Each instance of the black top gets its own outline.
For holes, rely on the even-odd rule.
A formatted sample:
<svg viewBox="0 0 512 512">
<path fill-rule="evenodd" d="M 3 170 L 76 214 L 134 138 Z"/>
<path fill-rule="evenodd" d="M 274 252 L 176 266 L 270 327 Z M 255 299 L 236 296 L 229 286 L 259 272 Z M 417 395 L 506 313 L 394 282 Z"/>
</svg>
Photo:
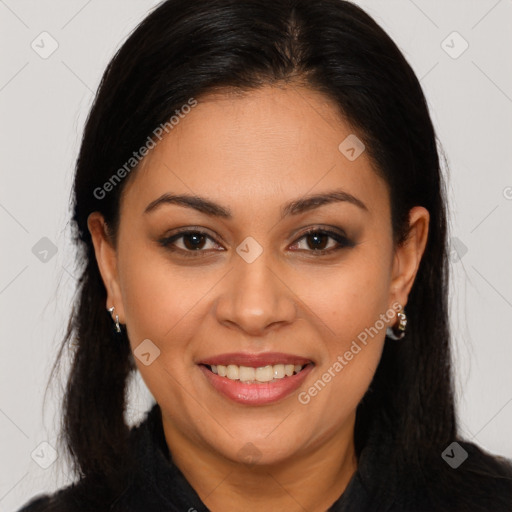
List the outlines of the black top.
<svg viewBox="0 0 512 512">
<path fill-rule="evenodd" d="M 34 498 L 17 512 L 65 511 L 70 512 L 99 512 L 103 511 L 118 512 L 210 512 L 178 468 L 173 463 L 165 439 L 159 405 L 155 404 L 139 426 L 132 428 L 132 445 L 136 451 L 138 464 L 136 469 L 125 482 L 120 493 L 116 492 L 113 497 L 111 489 L 88 485 L 84 478 L 78 482 L 58 491 L 51 496 L 47 495 Z M 330 507 L 327 512 L 360 512 L 364 511 L 397 512 L 434 510 L 426 505 L 429 499 L 424 498 L 422 489 L 415 490 L 414 498 L 390 490 L 389 495 L 380 498 L 378 505 L 372 504 L 368 490 L 370 482 L 388 469 L 370 462 L 371 456 L 376 450 L 382 452 L 382 447 L 373 446 L 370 439 L 359 455 L 358 468 L 342 495 Z M 503 510 L 512 511 L 512 480 L 503 485 L 499 483 L 492 489 L 510 496 L 510 507 Z M 459 442 L 474 459 L 483 453 L 474 444 Z M 441 508 L 447 511 L 460 511 L 469 509 L 457 507 L 456 500 L 450 506 Z M 492 498 L 489 497 L 489 508 L 475 508 L 475 510 L 485 510 L 499 512 L 498 508 L 492 506 Z"/>
</svg>

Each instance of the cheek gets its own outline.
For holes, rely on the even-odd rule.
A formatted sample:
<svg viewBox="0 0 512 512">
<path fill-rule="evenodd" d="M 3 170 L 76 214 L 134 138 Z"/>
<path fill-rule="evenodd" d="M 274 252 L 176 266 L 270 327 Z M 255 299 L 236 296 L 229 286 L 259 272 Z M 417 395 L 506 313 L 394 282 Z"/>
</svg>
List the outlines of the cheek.
<svg viewBox="0 0 512 512">
<path fill-rule="evenodd" d="M 184 382 L 184 375 L 187 370 L 183 366 L 183 361 L 187 361 L 187 348 L 198 324 L 193 320 L 196 313 L 194 306 L 200 296 L 205 294 L 211 285 L 200 281 L 191 287 L 190 274 L 188 277 L 178 269 L 171 267 L 166 259 L 141 245 L 127 243 L 124 252 L 120 253 L 119 270 L 126 324 L 128 336 L 138 370 L 151 393 L 160 404 L 168 403 L 181 409 L 184 405 L 181 388 L 176 382 Z M 148 364 L 144 363 L 141 353 L 150 353 Z M 148 344 L 145 340 L 150 340 L 152 344 Z"/>
<path fill-rule="evenodd" d="M 294 291 L 312 313 L 320 320 L 323 325 L 322 331 L 330 341 L 329 346 L 343 345 L 358 336 L 361 331 L 375 324 L 380 315 L 386 312 L 388 305 L 390 278 L 388 264 L 389 257 L 382 253 L 378 248 L 367 246 L 350 255 L 342 264 L 334 266 L 327 270 L 323 269 L 312 272 L 296 273 L 294 277 Z"/>
<path fill-rule="evenodd" d="M 323 339 L 324 353 L 310 386 L 304 389 L 298 397 L 300 402 L 312 417 L 323 417 L 333 427 L 342 423 L 355 410 L 369 387 L 379 363 L 384 345 L 386 324 L 381 317 L 387 313 L 386 294 L 382 292 L 380 299 L 374 288 L 372 293 L 368 295 L 362 293 L 358 294 L 346 289 L 342 292 L 331 290 L 336 302 L 337 308 L 334 314 L 330 317 L 320 311 L 318 316 L 329 319 L 324 323 L 328 324 L 329 330 Z"/>
<path fill-rule="evenodd" d="M 190 269 L 172 266 L 166 258 L 164 253 L 141 243 L 127 243 L 120 255 L 119 262 L 120 281 L 122 285 L 122 293 L 128 331 L 132 334 L 130 338 L 133 344 L 146 338 L 153 338 L 162 344 L 170 338 L 177 340 L 187 336 L 185 330 L 190 318 L 194 316 L 197 302 L 207 294 L 214 281 L 212 274 L 196 272 L 196 276 L 191 280 L 192 273 Z M 180 331 L 180 338 L 173 337 L 176 331 Z"/>
<path fill-rule="evenodd" d="M 323 334 L 324 354 L 316 373 L 312 386 L 304 390 L 298 401 L 320 414 L 341 420 L 349 411 L 354 410 L 368 388 L 379 363 L 384 344 L 386 324 L 382 317 L 386 318 L 388 310 L 389 282 L 388 258 L 376 245 L 372 248 L 369 244 L 342 265 L 336 267 L 328 276 L 324 275 L 321 281 L 317 279 L 318 286 L 311 287 L 311 280 L 304 280 L 303 287 L 304 301 L 320 320 L 318 324 Z"/>
<path fill-rule="evenodd" d="M 354 415 L 358 405 L 367 391 L 372 380 L 379 362 L 383 346 L 383 340 L 375 338 L 366 347 L 359 343 L 359 348 L 349 347 L 342 347 L 334 353 L 328 364 L 321 366 L 309 386 L 299 392 L 298 399 L 304 413 L 310 418 L 321 418 L 325 436 L 330 431 L 336 431 L 349 417 Z M 352 354 L 349 359 L 347 354 Z"/>
</svg>

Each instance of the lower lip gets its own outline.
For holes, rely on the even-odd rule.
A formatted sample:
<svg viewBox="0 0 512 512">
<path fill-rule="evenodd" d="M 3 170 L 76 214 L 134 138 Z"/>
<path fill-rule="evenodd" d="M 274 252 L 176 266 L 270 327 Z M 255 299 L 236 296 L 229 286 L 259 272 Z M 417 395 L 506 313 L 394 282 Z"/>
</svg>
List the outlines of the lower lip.
<svg viewBox="0 0 512 512">
<path fill-rule="evenodd" d="M 235 402 L 248 405 L 264 405 L 278 401 L 288 396 L 296 390 L 303 382 L 314 366 L 310 363 L 303 368 L 299 373 L 270 382 L 257 383 L 251 384 L 244 383 L 238 380 L 232 380 L 214 373 L 203 365 L 199 365 L 201 370 L 207 378 L 211 385 L 221 394 Z"/>
</svg>

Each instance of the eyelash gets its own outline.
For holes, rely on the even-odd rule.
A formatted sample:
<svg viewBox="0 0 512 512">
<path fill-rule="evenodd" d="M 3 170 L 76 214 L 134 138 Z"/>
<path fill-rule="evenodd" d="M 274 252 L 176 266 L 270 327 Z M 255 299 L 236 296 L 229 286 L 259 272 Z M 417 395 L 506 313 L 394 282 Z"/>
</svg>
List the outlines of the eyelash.
<svg viewBox="0 0 512 512">
<path fill-rule="evenodd" d="M 302 234 L 292 245 L 296 245 L 300 241 L 304 239 L 309 235 L 314 234 L 326 235 L 337 242 L 338 246 L 328 249 L 313 249 L 305 251 L 311 253 L 316 257 L 330 254 L 341 249 L 355 246 L 349 239 L 337 232 L 329 230 L 317 228 L 311 228 Z M 188 235 L 195 235 L 204 236 L 216 243 L 210 235 L 200 229 L 194 229 L 186 228 L 185 230 L 159 240 L 160 245 L 173 252 L 180 252 L 187 257 L 203 257 L 208 256 L 203 249 L 193 250 L 189 250 L 178 248 L 173 245 L 177 240 Z"/>
</svg>

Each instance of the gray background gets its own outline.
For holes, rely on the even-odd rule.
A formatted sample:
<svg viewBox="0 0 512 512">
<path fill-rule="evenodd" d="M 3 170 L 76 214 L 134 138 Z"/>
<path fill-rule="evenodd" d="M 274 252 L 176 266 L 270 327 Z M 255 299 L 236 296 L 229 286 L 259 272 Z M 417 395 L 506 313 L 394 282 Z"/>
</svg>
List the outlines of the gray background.
<svg viewBox="0 0 512 512">
<path fill-rule="evenodd" d="M 75 283 L 74 255 L 69 240 L 68 203 L 72 174 L 84 122 L 102 73 L 108 61 L 132 29 L 157 2 L 146 0 L 32 1 L 0 0 L 0 46 L 3 58 L 0 72 L 1 162 L 0 219 L 2 238 L 0 274 L 0 377 L 0 512 L 14 510 L 37 492 L 53 491 L 70 481 L 63 453 L 46 469 L 40 466 L 51 463 L 59 418 L 59 403 L 67 367 L 42 401 L 49 372 L 66 325 Z M 439 137 L 447 157 L 452 249 L 452 283 L 451 306 L 458 407 L 464 436 L 494 453 L 512 457 L 512 371 L 512 341 L 509 324 L 512 317 L 512 141 L 511 0 L 387 0 L 358 2 L 391 34 L 421 79 Z M 138 376 L 132 384 L 129 422 L 139 421 L 151 397 Z M 46 56 L 52 44 L 59 44 L 53 54 Z"/>
</svg>

